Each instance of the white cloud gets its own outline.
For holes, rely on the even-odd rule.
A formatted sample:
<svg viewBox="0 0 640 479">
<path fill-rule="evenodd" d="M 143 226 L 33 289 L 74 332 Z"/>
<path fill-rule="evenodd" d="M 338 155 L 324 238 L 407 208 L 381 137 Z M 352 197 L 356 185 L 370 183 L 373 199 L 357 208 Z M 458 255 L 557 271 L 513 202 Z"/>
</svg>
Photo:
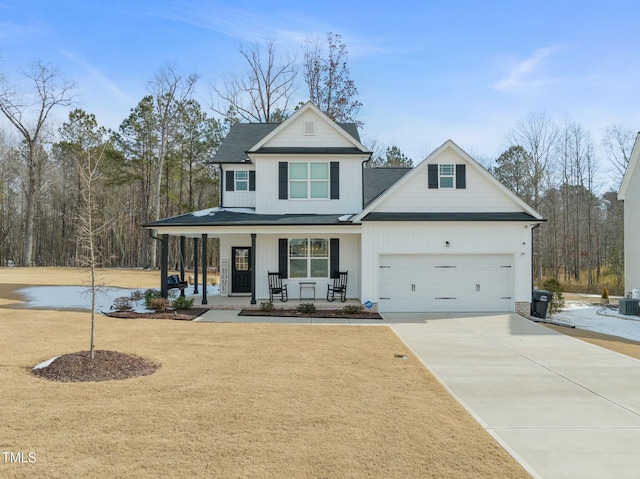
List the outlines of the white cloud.
<svg viewBox="0 0 640 479">
<path fill-rule="evenodd" d="M 502 91 L 512 91 L 528 89 L 534 87 L 555 82 L 555 80 L 546 77 L 540 72 L 547 58 L 561 50 L 561 46 L 552 46 L 536 50 L 531 57 L 518 62 L 511 66 L 510 70 L 504 79 L 497 82 L 491 85 L 495 90 Z"/>
<path fill-rule="evenodd" d="M 136 100 L 134 99 L 120 88 L 119 88 L 117 84 L 98 69 L 86 61 L 77 57 L 71 52 L 67 50 L 61 50 L 61 54 L 70 61 L 79 65 L 88 72 L 92 84 L 101 86 L 100 88 L 119 101 L 124 102 L 130 105 L 136 103 Z"/>
</svg>

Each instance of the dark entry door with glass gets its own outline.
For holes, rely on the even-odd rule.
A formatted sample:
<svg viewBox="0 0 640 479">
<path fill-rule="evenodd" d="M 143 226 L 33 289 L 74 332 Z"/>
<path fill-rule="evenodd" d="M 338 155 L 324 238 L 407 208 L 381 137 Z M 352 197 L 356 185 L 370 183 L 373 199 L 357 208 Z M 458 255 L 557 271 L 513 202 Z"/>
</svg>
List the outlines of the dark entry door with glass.
<svg viewBox="0 0 640 479">
<path fill-rule="evenodd" d="M 251 248 L 247 247 L 232 247 L 233 262 L 232 269 L 232 284 L 231 293 L 251 293 Z"/>
</svg>

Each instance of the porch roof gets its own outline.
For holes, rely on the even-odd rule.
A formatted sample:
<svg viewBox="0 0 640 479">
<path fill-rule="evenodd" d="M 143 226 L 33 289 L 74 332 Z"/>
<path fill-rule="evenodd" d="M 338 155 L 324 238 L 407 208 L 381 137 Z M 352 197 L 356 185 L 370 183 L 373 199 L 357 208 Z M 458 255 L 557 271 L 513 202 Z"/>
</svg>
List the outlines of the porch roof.
<svg viewBox="0 0 640 479">
<path fill-rule="evenodd" d="M 312 226 L 353 226 L 351 220 L 355 214 L 339 215 L 307 214 L 285 214 L 281 215 L 267 214 L 256 214 L 247 208 L 235 209 L 216 207 L 159 220 L 145 225 L 149 228 L 155 228 L 185 226 L 219 227 L 234 226 L 293 226 L 297 225 Z"/>
</svg>

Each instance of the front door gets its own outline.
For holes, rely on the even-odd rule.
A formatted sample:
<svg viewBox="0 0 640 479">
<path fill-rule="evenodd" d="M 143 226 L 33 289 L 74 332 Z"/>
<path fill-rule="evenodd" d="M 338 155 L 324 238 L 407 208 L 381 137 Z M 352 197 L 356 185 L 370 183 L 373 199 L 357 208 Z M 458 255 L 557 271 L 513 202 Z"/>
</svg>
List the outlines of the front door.
<svg viewBox="0 0 640 479">
<path fill-rule="evenodd" d="M 232 254 L 233 258 L 232 267 L 232 282 L 231 293 L 251 293 L 251 248 L 247 247 L 232 247 Z"/>
</svg>

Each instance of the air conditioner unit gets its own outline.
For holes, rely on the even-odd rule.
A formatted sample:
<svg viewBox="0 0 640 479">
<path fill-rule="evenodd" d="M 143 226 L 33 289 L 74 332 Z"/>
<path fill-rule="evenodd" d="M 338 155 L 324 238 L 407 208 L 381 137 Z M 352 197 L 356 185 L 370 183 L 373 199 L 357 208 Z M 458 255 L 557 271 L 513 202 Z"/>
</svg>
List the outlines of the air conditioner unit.
<svg viewBox="0 0 640 479">
<path fill-rule="evenodd" d="M 640 300 L 638 299 L 621 298 L 619 301 L 619 313 L 626 315 L 638 315 L 640 308 Z"/>
</svg>

